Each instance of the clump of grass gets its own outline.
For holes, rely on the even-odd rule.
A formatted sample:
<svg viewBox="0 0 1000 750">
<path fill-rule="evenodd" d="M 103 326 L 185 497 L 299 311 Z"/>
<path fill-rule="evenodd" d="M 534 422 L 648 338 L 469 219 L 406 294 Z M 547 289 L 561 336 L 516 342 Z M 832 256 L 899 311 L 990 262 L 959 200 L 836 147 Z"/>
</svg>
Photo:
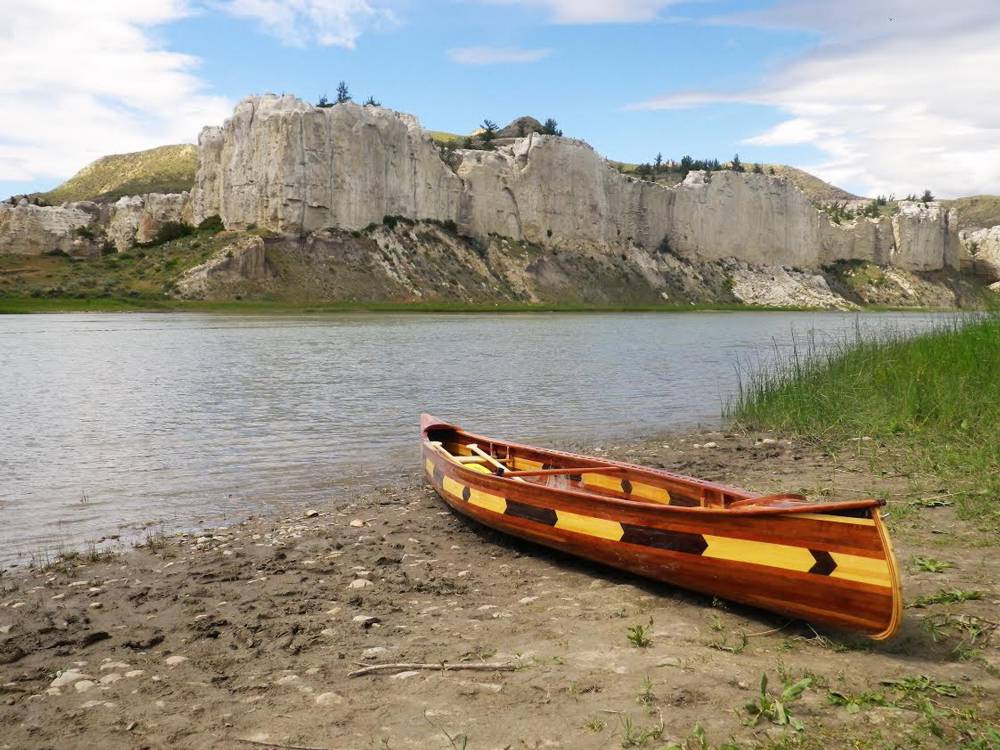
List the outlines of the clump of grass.
<svg viewBox="0 0 1000 750">
<path fill-rule="evenodd" d="M 978 520 L 989 530 L 1000 528 L 1000 508 L 993 500 L 1000 492 L 1000 382 L 1000 314 L 994 313 L 948 322 L 927 333 L 911 337 L 900 331 L 869 335 L 857 328 L 854 335 L 828 347 L 820 347 L 815 339 L 797 342 L 789 358 L 741 371 L 738 396 L 727 405 L 725 413 L 749 430 L 776 430 L 799 435 L 825 445 L 841 445 L 859 437 L 871 437 L 875 445 L 888 443 L 901 447 L 896 460 L 937 477 L 951 489 L 961 516 Z"/>
<path fill-rule="evenodd" d="M 975 590 L 949 589 L 944 589 L 934 594 L 921 596 L 914 600 L 910 606 L 914 608 L 922 608 L 932 605 L 946 603 L 958 603 L 983 599 L 983 592 Z"/>
<path fill-rule="evenodd" d="M 652 638 L 651 634 L 653 622 L 651 618 L 648 625 L 636 624 L 628 627 L 627 632 L 628 641 L 634 646 L 638 648 L 648 648 L 652 643 Z"/>
</svg>

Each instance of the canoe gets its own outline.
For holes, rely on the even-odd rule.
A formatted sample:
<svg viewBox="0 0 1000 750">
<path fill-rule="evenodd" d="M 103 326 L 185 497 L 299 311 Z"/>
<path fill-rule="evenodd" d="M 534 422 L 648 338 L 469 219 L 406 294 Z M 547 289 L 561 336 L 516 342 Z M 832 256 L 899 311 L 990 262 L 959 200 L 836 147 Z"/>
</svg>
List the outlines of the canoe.
<svg viewBox="0 0 1000 750">
<path fill-rule="evenodd" d="M 838 629 L 862 633 L 877 641 L 895 634 L 902 619 L 901 586 L 890 539 L 878 511 L 885 502 L 874 499 L 814 503 L 796 494 L 761 496 L 739 489 L 652 468 L 519 444 L 477 435 L 424 413 L 421 419 L 422 457 L 427 480 L 452 509 L 493 529 L 669 584 Z"/>
</svg>

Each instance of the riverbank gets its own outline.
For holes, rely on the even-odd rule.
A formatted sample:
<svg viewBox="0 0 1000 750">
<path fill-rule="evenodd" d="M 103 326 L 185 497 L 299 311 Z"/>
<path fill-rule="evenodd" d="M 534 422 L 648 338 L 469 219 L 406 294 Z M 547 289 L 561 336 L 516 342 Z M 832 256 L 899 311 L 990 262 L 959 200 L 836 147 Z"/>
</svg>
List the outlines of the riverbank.
<svg viewBox="0 0 1000 750">
<path fill-rule="evenodd" d="M 737 304 L 594 305 L 549 303 L 512 303 L 480 304 L 442 301 L 432 302 L 388 302 L 296 303 L 247 300 L 233 301 L 212 301 L 133 297 L 82 298 L 8 297 L 0 296 L 0 314 L 60 313 L 81 312 L 195 312 L 219 314 L 265 314 L 285 315 L 360 312 L 409 313 L 516 313 L 549 312 L 553 313 L 608 312 L 748 312 L 805 312 L 816 308 L 786 306 L 758 306 Z M 878 307 L 871 310 L 924 312 L 945 311 L 931 308 L 890 308 Z"/>
<path fill-rule="evenodd" d="M 1000 655 L 995 613 L 1000 600 L 997 536 L 960 517 L 952 492 L 931 473 L 891 471 L 893 445 L 862 434 L 835 447 L 766 433 L 705 432 L 625 444 L 567 447 L 767 491 L 801 491 L 817 498 L 885 497 L 908 607 L 901 636 L 886 644 L 874 644 L 624 575 L 489 532 L 453 516 L 412 470 L 405 486 L 359 496 L 344 491 L 310 510 L 282 519 L 252 519 L 232 527 L 167 537 L 153 534 L 136 550 L 65 557 L 39 569 L 0 578 L 0 748 L 63 746 L 70 735 L 79 746 L 160 747 L 450 748 L 658 748 L 686 742 L 688 748 L 812 748 L 994 748 L 1000 719 Z M 767 721 L 748 727 L 744 704 L 755 699 L 764 673 L 773 692 L 806 678 L 811 683 L 789 710 L 805 726 L 801 732 Z M 408 669 L 351 677 L 363 665 L 444 662 L 478 669 L 447 672 Z M 650 644 L 637 648 L 627 636 L 633 626 L 649 627 Z M 516 671 L 495 671 L 484 664 L 516 665 Z"/>
</svg>

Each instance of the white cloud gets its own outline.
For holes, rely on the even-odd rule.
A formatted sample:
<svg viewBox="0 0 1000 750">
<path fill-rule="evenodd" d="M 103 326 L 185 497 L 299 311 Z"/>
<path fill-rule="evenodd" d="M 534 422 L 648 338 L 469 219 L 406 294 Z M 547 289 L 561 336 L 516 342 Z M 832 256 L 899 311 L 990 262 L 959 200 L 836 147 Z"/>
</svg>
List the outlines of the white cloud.
<svg viewBox="0 0 1000 750">
<path fill-rule="evenodd" d="M 164 144 L 193 141 L 204 124 L 220 122 L 232 108 L 225 99 L 206 93 L 204 84 L 193 72 L 199 60 L 161 48 L 150 38 L 149 29 L 182 18 L 191 11 L 184 0 L 92 0 L 84 4 L 54 0 L 22 0 L 5 5 L 0 31 L 0 69 L 8 72 L 0 78 L 0 179 L 11 181 L 63 178 L 99 156 L 143 149 Z"/>
<path fill-rule="evenodd" d="M 868 0 L 842 0 L 834 5 L 823 0 L 791 0 L 767 11 L 716 20 L 720 23 L 812 30 L 821 34 L 821 42 L 810 51 L 784 63 L 752 90 L 729 92 L 694 92 L 670 94 L 633 105 L 631 109 L 664 109 L 733 102 L 773 106 L 788 117 L 769 131 L 746 138 L 747 143 L 769 146 L 814 145 L 826 155 L 822 163 L 808 167 L 825 179 L 873 194 L 881 192 L 903 194 L 929 188 L 942 197 L 1000 191 L 1000 75 L 1000 20 L 994 0 L 972 0 L 942 5 L 936 0 L 883 0 L 875 11 Z"/>
<path fill-rule="evenodd" d="M 394 17 L 391 11 L 378 9 L 365 0 L 219 0 L 215 6 L 234 16 L 258 20 L 261 30 L 292 46 L 305 46 L 311 44 L 326 46 L 339 46 L 352 49 L 364 28 L 373 24 L 392 22 Z"/>
<path fill-rule="evenodd" d="M 551 49 L 525 49 L 505 47 L 492 47 L 478 46 L 447 50 L 447 56 L 454 62 L 467 65 L 481 65 L 504 64 L 531 63 L 539 61 L 551 55 Z"/>
<path fill-rule="evenodd" d="M 517 5 L 538 8 L 548 12 L 554 22 L 564 24 L 587 24 L 640 22 L 656 20 L 660 12 L 666 7 L 677 3 L 682 0 L 482 0 L 487 3 L 501 5 Z"/>
</svg>

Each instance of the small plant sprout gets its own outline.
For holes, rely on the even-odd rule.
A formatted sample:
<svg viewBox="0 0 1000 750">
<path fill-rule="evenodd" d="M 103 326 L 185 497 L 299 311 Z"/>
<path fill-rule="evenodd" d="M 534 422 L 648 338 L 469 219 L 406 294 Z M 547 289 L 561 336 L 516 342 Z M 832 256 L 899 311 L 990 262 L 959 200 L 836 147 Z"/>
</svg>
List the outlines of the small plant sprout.
<svg viewBox="0 0 1000 750">
<path fill-rule="evenodd" d="M 599 733 L 604 731 L 607 726 L 607 722 L 600 718 L 596 718 L 591 719 L 584 724 L 584 728 L 593 733 Z"/>
<path fill-rule="evenodd" d="M 648 674 L 644 679 L 642 685 L 642 689 L 637 697 L 637 703 L 640 705 L 650 709 L 655 705 L 656 697 L 652 690 L 653 688 L 653 683 Z"/>
<path fill-rule="evenodd" d="M 652 643 L 652 638 L 651 633 L 654 620 L 650 619 L 648 625 L 637 624 L 628 627 L 627 638 L 632 645 L 638 648 L 648 648 Z"/>
<path fill-rule="evenodd" d="M 911 562 L 915 571 L 920 572 L 940 573 L 950 568 L 955 567 L 953 563 L 938 560 L 934 558 L 922 556 L 915 556 Z"/>
<path fill-rule="evenodd" d="M 765 672 L 761 677 L 759 695 L 757 700 L 746 703 L 746 709 L 750 717 L 745 722 L 747 726 L 757 726 L 763 718 L 772 723 L 781 726 L 790 726 L 797 731 L 801 731 L 805 728 L 800 721 L 792 716 L 788 708 L 789 704 L 797 701 L 812 684 L 812 678 L 805 678 L 793 684 L 786 684 L 779 696 L 775 697 L 768 690 L 767 676 Z"/>
</svg>

